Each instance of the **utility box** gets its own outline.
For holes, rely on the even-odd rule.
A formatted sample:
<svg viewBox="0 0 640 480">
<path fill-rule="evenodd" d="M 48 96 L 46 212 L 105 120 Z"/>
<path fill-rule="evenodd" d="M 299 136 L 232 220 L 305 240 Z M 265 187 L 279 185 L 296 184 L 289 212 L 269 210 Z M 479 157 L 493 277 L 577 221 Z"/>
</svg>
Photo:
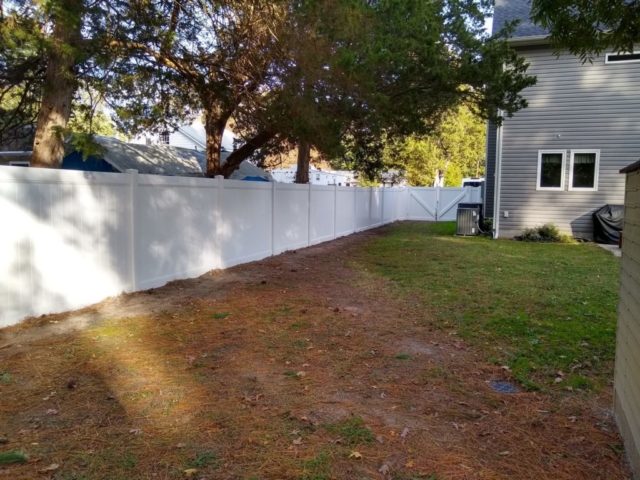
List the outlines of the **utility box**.
<svg viewBox="0 0 640 480">
<path fill-rule="evenodd" d="M 476 236 L 480 234 L 479 226 L 482 219 L 482 203 L 461 203 L 458 205 L 457 216 L 457 225 L 456 236 Z"/>
</svg>

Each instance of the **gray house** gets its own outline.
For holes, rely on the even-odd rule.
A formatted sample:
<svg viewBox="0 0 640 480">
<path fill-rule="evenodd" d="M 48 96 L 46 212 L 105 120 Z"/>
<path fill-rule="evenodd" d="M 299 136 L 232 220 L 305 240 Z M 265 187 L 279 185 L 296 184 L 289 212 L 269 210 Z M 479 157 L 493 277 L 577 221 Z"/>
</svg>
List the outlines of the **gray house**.
<svg viewBox="0 0 640 480">
<path fill-rule="evenodd" d="M 584 64 L 576 57 L 569 54 L 555 55 L 546 38 L 546 32 L 533 24 L 529 18 L 530 7 L 529 0 L 495 0 L 494 31 L 500 29 L 506 21 L 521 20 L 510 44 L 530 63 L 529 73 L 537 77 L 537 84 L 524 91 L 529 107 L 506 119 L 501 128 L 489 124 L 487 149 L 485 211 L 488 217 L 494 218 L 495 237 L 514 237 L 525 228 L 551 222 L 567 233 L 588 238 L 593 236 L 592 213 L 604 204 L 624 204 L 624 179 L 618 172 L 637 160 L 640 155 L 640 54 L 618 55 L 609 53 Z"/>
</svg>

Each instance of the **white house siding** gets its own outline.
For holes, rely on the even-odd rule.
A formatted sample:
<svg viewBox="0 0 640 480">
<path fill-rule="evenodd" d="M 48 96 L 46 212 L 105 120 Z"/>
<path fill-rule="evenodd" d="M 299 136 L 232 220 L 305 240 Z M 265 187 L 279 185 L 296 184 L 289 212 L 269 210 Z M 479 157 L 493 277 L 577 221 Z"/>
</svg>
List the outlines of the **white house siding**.
<svg viewBox="0 0 640 480">
<path fill-rule="evenodd" d="M 640 166 L 627 176 L 624 231 L 618 330 L 615 376 L 615 410 L 619 427 L 625 441 L 628 454 L 636 475 L 640 474 Z"/>
<path fill-rule="evenodd" d="M 169 141 L 169 145 L 171 146 L 184 148 L 203 152 L 205 149 L 201 144 L 196 142 L 192 139 L 188 137 L 178 130 L 170 134 Z"/>
<path fill-rule="evenodd" d="M 502 151 L 502 174 L 499 204 L 500 216 L 500 237 L 516 236 L 526 227 L 552 222 L 568 233 L 587 237 L 592 235 L 592 212 L 606 204 L 622 204 L 624 199 L 624 176 L 619 174 L 619 170 L 640 158 L 640 63 L 629 63 L 606 65 L 604 56 L 583 65 L 579 58 L 569 55 L 555 56 L 552 50 L 544 47 L 531 47 L 519 51 L 530 64 L 529 73 L 538 77 L 538 83 L 524 92 L 530 106 L 504 121 Z M 600 160 L 598 192 L 568 191 L 570 154 L 571 149 L 600 149 Z M 538 151 L 547 149 L 567 150 L 565 191 L 536 191 Z M 508 218 L 503 217 L 505 210 L 509 212 Z"/>
</svg>

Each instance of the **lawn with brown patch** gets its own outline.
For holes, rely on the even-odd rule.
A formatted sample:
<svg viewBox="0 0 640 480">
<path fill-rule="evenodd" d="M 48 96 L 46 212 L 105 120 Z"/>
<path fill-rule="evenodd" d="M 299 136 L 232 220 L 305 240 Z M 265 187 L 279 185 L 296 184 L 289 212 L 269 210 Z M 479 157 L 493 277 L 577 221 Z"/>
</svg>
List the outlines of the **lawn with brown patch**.
<svg viewBox="0 0 640 480">
<path fill-rule="evenodd" d="M 145 292 L 123 296 L 81 311 L 35 319 L 0 332 L 0 435 L 9 441 L 0 450 L 22 450 L 31 457 L 27 464 L 0 467 L 6 478 L 105 479 L 191 478 L 222 479 L 469 479 L 535 478 L 572 479 L 621 479 L 629 477 L 610 412 L 611 389 L 496 394 L 486 382 L 512 380 L 510 372 L 487 360 L 487 351 L 472 338 L 464 340 L 451 329 L 437 327 L 439 310 L 420 296 L 397 290 L 397 281 L 368 263 L 366 256 L 399 227 L 391 226 L 321 245 Z M 60 466 L 52 472 L 37 473 L 53 463 Z"/>
</svg>

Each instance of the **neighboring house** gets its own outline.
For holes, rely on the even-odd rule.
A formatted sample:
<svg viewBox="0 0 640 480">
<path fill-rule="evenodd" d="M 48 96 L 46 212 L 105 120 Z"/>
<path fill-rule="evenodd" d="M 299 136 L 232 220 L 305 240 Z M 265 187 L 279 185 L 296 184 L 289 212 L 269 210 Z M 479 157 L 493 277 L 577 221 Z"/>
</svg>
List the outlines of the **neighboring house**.
<svg viewBox="0 0 640 480">
<path fill-rule="evenodd" d="M 154 134 L 146 133 L 135 138 L 129 143 L 147 145 L 166 145 L 184 148 L 202 152 L 206 152 L 206 134 L 205 129 L 200 117 L 197 117 L 190 126 L 181 126 L 176 130 L 172 132 L 168 131 L 160 134 Z M 222 145 L 223 149 L 229 152 L 234 151 L 234 145 L 235 135 L 227 129 L 223 135 Z"/>
<path fill-rule="evenodd" d="M 357 181 L 356 175 L 352 172 L 344 171 L 328 171 L 322 170 L 311 165 L 309 168 L 309 180 L 312 185 L 318 185 L 357 186 Z M 270 171 L 275 181 L 282 183 L 294 183 L 297 171 L 297 164 L 288 168 L 276 169 Z"/>
<path fill-rule="evenodd" d="M 624 197 L 624 179 L 617 173 L 640 156 L 640 55 L 602 55 L 590 63 L 582 63 L 579 58 L 569 54 L 555 55 L 547 40 L 547 33 L 529 21 L 530 0 L 495 0 L 494 28 L 496 32 L 506 21 L 521 19 L 510 44 L 530 63 L 529 74 L 537 77 L 537 84 L 523 92 L 530 106 L 507 119 L 500 128 L 490 124 L 488 129 L 485 210 L 488 217 L 493 217 L 496 237 L 512 237 L 519 234 L 524 228 L 551 222 L 564 231 L 579 237 L 593 237 L 592 212 L 606 204 L 622 204 Z"/>
<path fill-rule="evenodd" d="M 403 187 L 407 186 L 407 180 L 404 171 L 396 170 L 389 170 L 381 174 L 382 180 L 382 186 L 389 188 L 394 187 Z"/>
<path fill-rule="evenodd" d="M 81 153 L 77 151 L 72 151 L 65 156 L 62 165 L 62 169 L 100 172 L 118 172 L 122 173 L 129 169 L 135 169 L 141 174 L 152 174 L 174 176 L 191 176 L 202 177 L 206 171 L 206 157 L 204 153 L 189 149 L 160 145 L 152 146 L 126 143 L 114 138 L 96 136 L 95 140 L 107 150 L 104 155 L 98 158 L 92 156 L 84 160 Z M 268 173 L 245 160 L 236 171 L 231 175 L 230 179 L 260 181 L 274 181 Z M 222 156 L 223 162 L 231 153 L 225 152 Z"/>
</svg>

